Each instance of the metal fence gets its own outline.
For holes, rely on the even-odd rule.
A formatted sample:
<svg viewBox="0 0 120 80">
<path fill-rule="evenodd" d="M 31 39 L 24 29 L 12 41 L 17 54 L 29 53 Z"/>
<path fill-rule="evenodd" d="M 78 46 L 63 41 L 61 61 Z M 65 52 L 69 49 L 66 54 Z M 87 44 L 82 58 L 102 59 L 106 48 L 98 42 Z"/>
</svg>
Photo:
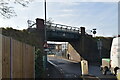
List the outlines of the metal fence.
<svg viewBox="0 0 120 80">
<path fill-rule="evenodd" d="M 75 27 L 64 25 L 52 23 L 46 23 L 47 27 L 46 25 L 47 29 L 56 30 L 60 30 L 68 32 L 74 32 L 81 33 L 80 28 L 76 27 Z"/>
</svg>

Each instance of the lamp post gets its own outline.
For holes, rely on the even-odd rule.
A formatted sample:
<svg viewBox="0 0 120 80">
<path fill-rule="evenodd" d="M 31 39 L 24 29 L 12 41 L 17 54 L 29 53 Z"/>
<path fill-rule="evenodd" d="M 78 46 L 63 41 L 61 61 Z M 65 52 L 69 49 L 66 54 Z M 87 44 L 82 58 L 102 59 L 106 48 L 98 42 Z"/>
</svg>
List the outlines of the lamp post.
<svg viewBox="0 0 120 80">
<path fill-rule="evenodd" d="M 46 74 L 47 70 L 46 72 L 47 68 L 47 57 L 48 47 L 47 40 L 46 27 L 46 0 L 44 0 L 44 8 L 45 12 L 44 17 L 45 15 L 44 26 L 44 36 L 45 34 L 44 39 L 44 51 L 45 53 L 43 57 L 43 65 L 45 72 L 45 76 Z"/>
<path fill-rule="evenodd" d="M 47 40 L 46 29 L 46 21 L 47 23 L 46 18 L 46 0 L 44 0 L 44 4 L 45 14 L 45 19 L 44 23 L 45 27 L 45 41 L 47 44 Z"/>
</svg>

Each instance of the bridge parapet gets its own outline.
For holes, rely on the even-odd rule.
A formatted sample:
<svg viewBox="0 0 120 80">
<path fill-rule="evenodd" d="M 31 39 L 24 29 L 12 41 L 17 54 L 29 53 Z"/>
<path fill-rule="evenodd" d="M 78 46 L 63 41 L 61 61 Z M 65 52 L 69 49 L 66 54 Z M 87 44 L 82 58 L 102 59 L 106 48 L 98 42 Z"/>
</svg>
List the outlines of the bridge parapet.
<svg viewBox="0 0 120 80">
<path fill-rule="evenodd" d="M 49 30 L 54 30 L 52 31 L 61 30 L 67 32 L 68 32 L 81 33 L 81 29 L 77 27 L 75 27 L 64 25 L 52 23 L 46 23 L 46 28 Z"/>
</svg>

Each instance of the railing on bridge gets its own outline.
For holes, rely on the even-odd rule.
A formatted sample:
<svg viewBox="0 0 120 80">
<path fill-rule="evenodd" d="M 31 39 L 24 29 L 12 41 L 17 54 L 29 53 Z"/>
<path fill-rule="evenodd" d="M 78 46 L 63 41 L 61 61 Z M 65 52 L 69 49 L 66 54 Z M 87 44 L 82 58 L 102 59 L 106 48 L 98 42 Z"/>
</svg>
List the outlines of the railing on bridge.
<svg viewBox="0 0 120 80">
<path fill-rule="evenodd" d="M 46 22 L 46 27 L 47 31 L 59 31 L 70 32 L 77 33 L 81 34 L 81 29 L 77 27 L 67 26 L 68 25 L 57 24 L 49 22 Z M 37 24 L 35 22 L 28 20 L 28 28 L 31 28 L 35 25 Z M 88 33 L 85 32 L 85 34 L 89 35 L 88 34 Z M 32 25 L 31 21 L 32 22 L 34 23 Z M 44 21 L 44 23 L 45 23 L 45 22 Z"/>
<path fill-rule="evenodd" d="M 51 23 L 46 22 L 46 27 L 49 31 L 49 29 L 53 31 L 59 30 L 69 32 L 81 33 L 80 28 L 76 27 L 75 27 L 64 25 L 59 24 Z"/>
</svg>

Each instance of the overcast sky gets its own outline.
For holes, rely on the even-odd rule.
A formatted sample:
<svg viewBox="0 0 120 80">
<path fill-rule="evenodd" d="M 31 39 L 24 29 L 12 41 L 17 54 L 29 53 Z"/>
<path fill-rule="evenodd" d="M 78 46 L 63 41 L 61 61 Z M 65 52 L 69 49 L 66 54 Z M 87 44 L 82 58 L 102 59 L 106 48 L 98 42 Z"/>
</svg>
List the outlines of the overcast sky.
<svg viewBox="0 0 120 80">
<path fill-rule="evenodd" d="M 113 36 L 118 34 L 118 2 L 115 0 L 108 0 L 110 1 L 106 0 L 106 2 L 104 2 L 100 0 L 89 0 L 89 2 L 86 0 L 66 0 L 59 0 L 61 1 L 55 0 L 49 0 L 47 3 L 47 20 L 48 18 L 52 18 L 53 21 L 54 19 L 54 23 L 66 25 L 76 27 L 81 27 L 81 26 L 85 27 L 87 32 L 88 32 L 94 28 L 98 29 L 97 30 L 97 35 L 100 36 Z M 27 5 L 30 7 L 23 7 L 20 5 L 13 5 L 15 10 L 17 14 L 17 17 L 14 17 L 10 19 L 3 19 L 3 18 L 0 14 L 0 27 L 12 27 L 16 29 L 24 29 L 28 28 L 27 21 L 28 20 L 36 21 L 35 20 L 36 18 L 40 18 L 44 19 L 44 5 L 43 0 L 37 0 Z M 100 2 L 97 2 L 98 1 Z"/>
</svg>

